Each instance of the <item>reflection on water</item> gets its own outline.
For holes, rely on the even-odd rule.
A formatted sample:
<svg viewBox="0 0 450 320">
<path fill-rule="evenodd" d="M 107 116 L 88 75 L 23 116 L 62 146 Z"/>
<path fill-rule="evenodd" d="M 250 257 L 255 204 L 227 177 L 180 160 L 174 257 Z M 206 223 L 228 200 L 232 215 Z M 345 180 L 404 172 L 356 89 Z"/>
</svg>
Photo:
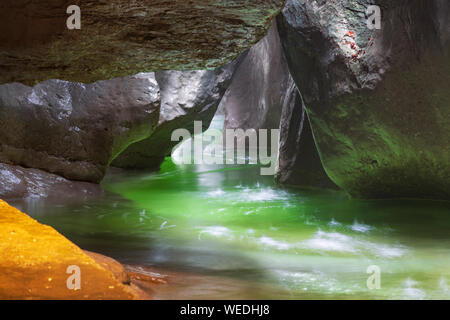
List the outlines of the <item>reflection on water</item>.
<svg viewBox="0 0 450 320">
<path fill-rule="evenodd" d="M 126 264 L 149 266 L 169 272 L 179 272 L 187 276 L 174 281 L 175 289 L 169 290 L 163 286 L 159 298 L 207 298 L 228 299 L 232 298 L 315 299 L 353 298 L 402 299 L 450 299 L 450 206 L 448 202 L 428 201 L 371 201 L 351 200 L 339 192 L 279 188 L 270 177 L 261 176 L 258 166 L 189 166 L 175 165 L 169 158 L 158 173 L 111 173 L 103 184 L 108 193 L 105 197 L 80 204 L 34 206 L 24 208 L 25 204 L 16 204 L 42 222 L 51 225 L 83 248 L 109 255 Z M 381 290 L 369 290 L 366 285 L 369 275 L 365 272 L 372 264 L 381 268 Z"/>
</svg>

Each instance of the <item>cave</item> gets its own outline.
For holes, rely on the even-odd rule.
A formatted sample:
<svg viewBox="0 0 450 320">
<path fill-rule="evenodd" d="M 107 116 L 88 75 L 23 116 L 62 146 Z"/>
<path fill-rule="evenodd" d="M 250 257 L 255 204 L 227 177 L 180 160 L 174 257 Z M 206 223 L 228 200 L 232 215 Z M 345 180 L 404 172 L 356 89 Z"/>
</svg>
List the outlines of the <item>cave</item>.
<svg viewBox="0 0 450 320">
<path fill-rule="evenodd" d="M 229 0 L 111 1 L 74 0 L 3 0 L 0 6 L 0 250 L 0 300 L 322 300 L 449 300 L 450 294 L 450 3 L 446 0 L 269 0 L 259 1 Z M 221 312 L 218 307 L 195 306 L 193 310 L 207 310 L 211 317 Z M 268 309 L 258 303 L 257 314 L 263 317 Z M 253 307 L 245 305 L 240 312 L 250 315 Z"/>
</svg>

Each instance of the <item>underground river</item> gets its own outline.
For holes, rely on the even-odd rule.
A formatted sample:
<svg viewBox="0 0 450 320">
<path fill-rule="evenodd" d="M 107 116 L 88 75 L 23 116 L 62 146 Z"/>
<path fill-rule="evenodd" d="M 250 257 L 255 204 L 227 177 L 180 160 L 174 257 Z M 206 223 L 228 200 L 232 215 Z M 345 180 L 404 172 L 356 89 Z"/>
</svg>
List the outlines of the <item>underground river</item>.
<svg viewBox="0 0 450 320">
<path fill-rule="evenodd" d="M 340 191 L 291 189 L 277 186 L 272 176 L 261 176 L 259 167 L 247 165 L 221 166 L 180 165 L 168 158 L 157 173 L 112 171 L 104 181 L 105 196 L 82 203 L 58 205 L 36 201 L 14 204 L 41 222 L 52 226 L 82 248 L 110 256 L 127 265 L 150 267 L 174 275 L 173 280 L 154 292 L 155 298 L 168 299 L 442 299 L 450 299 L 450 206 L 448 202 L 407 200 L 366 201 L 350 199 Z M 367 267 L 377 265 L 381 272 L 381 288 L 369 290 L 367 286 Z M 220 121 L 216 119 L 212 126 L 220 127 Z"/>
</svg>

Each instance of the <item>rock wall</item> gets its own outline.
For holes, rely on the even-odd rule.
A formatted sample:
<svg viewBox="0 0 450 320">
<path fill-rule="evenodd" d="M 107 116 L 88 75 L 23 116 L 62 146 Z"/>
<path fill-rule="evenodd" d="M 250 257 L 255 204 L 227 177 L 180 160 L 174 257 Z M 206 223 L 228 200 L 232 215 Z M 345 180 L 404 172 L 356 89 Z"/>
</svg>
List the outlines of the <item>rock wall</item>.
<svg viewBox="0 0 450 320">
<path fill-rule="evenodd" d="M 219 108 L 224 110 L 225 118 L 224 129 L 280 129 L 279 154 L 278 158 L 277 181 L 283 184 L 320 187 L 335 187 L 324 171 L 314 141 L 301 98 L 290 74 L 278 33 L 276 21 L 274 22 L 266 37 L 251 48 L 243 61 L 236 71 L 233 80 L 224 97 Z"/>
<path fill-rule="evenodd" d="M 168 71 L 156 72 L 156 79 L 161 89 L 161 110 L 158 124 L 150 137 L 131 145 L 115 159 L 112 165 L 120 168 L 157 169 L 164 160 L 165 156 L 170 156 L 172 149 L 179 143 L 171 141 L 171 136 L 173 131 L 180 128 L 194 132 L 194 121 L 202 121 L 202 126 L 204 131 L 208 129 L 226 90 L 234 76 L 235 68 L 239 66 L 245 54 L 233 62 L 216 70 L 182 71 Z"/>
<path fill-rule="evenodd" d="M 175 144 L 170 139 L 172 131 L 179 128 L 192 129 L 194 120 L 203 120 L 204 130 L 208 127 L 220 101 L 226 115 L 225 128 L 277 128 L 281 116 L 281 141 L 278 179 L 285 184 L 332 185 L 325 175 L 351 195 L 364 198 L 409 197 L 448 199 L 450 175 L 450 106 L 449 3 L 445 0 L 356 1 L 344 0 L 289 0 L 267 36 L 236 61 L 220 69 L 197 71 L 162 71 L 89 84 L 49 80 L 32 87 L 17 83 L 0 85 L 0 162 L 12 166 L 36 168 L 74 180 L 100 182 L 110 164 L 126 168 L 157 168 Z M 68 3 L 54 0 L 39 3 L 6 1 L 0 5 L 1 25 L 11 31 L 1 34 L 0 53 L 3 80 L 28 82 L 54 77 L 88 81 L 149 69 L 212 68 L 231 59 L 262 37 L 284 1 L 256 1 L 244 8 L 243 1 L 225 2 L 209 0 L 200 4 L 181 2 L 149 4 L 143 0 L 132 3 L 80 1 L 84 22 L 81 30 L 58 29 L 68 14 L 59 11 Z M 381 29 L 368 29 L 366 7 L 378 4 L 382 10 Z M 292 87 L 289 73 L 300 91 L 299 96 Z M 302 98 L 307 112 L 306 118 L 300 103 Z M 23 17 L 18 16 L 22 4 Z M 41 27 L 32 29 L 36 22 Z M 315 153 L 314 140 L 319 152 Z"/>
<path fill-rule="evenodd" d="M 0 162 L 43 170 L 60 175 L 68 179 L 95 182 L 101 181 L 111 161 L 130 144 L 150 136 L 158 121 L 160 108 L 160 98 L 159 87 L 152 73 L 105 81 L 99 81 L 92 84 L 73 83 L 59 80 L 48 80 L 33 87 L 29 87 L 18 83 L 0 85 Z"/>
<path fill-rule="evenodd" d="M 354 196 L 370 198 L 405 197 L 450 199 L 450 93 L 449 89 L 450 75 L 449 39 L 450 35 L 449 2 L 444 0 L 378 1 L 351 1 L 347 0 L 313 1 L 290 0 L 277 20 L 280 35 L 291 74 L 303 97 L 314 135 L 326 172 L 336 184 Z M 381 9 L 381 29 L 369 29 L 367 25 L 366 9 L 369 4 L 379 5 Z"/>
<path fill-rule="evenodd" d="M 161 1 L 147 0 L 124 1 L 120 0 L 99 1 L 95 0 L 1 0 L 0 7 L 0 57 L 1 64 L 0 83 L 19 82 L 32 86 L 38 81 L 57 79 L 87 83 L 156 70 L 186 70 L 215 69 L 230 62 L 264 36 L 272 20 L 284 5 L 285 0 L 196 0 L 192 1 L 180 0 Z M 65 24 L 70 15 L 65 12 L 69 5 L 79 5 L 81 12 L 81 29 L 69 30 Z"/>
<path fill-rule="evenodd" d="M 178 142 L 171 142 L 172 131 L 181 127 L 193 131 L 194 121 L 202 121 L 204 131 L 208 128 L 220 102 L 231 81 L 235 70 L 245 56 L 244 54 L 233 62 L 215 70 L 181 71 L 162 71 L 154 73 L 143 73 L 130 77 L 101 81 L 91 84 L 74 83 L 58 80 L 49 80 L 32 87 L 16 83 L 0 85 L 0 163 L 40 169 L 69 179 L 99 183 L 112 161 L 114 166 L 125 168 L 144 168 L 157 169 Z M 22 178 L 29 177 L 31 185 L 39 184 L 40 178 L 32 182 L 31 176 L 36 178 L 42 174 L 32 174 L 24 168 L 20 168 Z M 16 169 L 9 170 L 9 177 L 16 176 Z M 17 193 L 27 194 L 26 190 L 12 189 Z M 49 190 L 50 186 L 40 189 L 42 194 Z M 13 195 L 10 191 L 0 189 L 4 194 Z M 47 175 L 51 182 L 55 176 Z"/>
</svg>

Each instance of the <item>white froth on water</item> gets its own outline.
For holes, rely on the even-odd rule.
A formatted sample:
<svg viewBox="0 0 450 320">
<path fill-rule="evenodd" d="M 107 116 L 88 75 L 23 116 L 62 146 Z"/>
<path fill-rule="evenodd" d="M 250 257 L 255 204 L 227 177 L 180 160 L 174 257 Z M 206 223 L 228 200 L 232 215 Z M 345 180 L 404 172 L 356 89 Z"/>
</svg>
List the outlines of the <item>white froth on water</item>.
<svg viewBox="0 0 450 320">
<path fill-rule="evenodd" d="M 286 242 L 277 240 L 274 239 L 266 236 L 263 236 L 258 239 L 258 241 L 259 243 L 265 246 L 275 248 L 279 250 L 288 250 L 292 248 L 292 247 L 293 246 Z"/>
<path fill-rule="evenodd" d="M 217 198 L 222 196 L 226 194 L 225 193 L 222 189 L 218 189 L 207 193 L 207 196 L 211 198 Z"/>
<path fill-rule="evenodd" d="M 368 225 L 364 224 L 357 223 L 359 222 L 355 220 L 352 226 L 351 227 L 352 230 L 358 232 L 365 233 L 373 229 L 374 228 Z"/>
<path fill-rule="evenodd" d="M 321 251 L 323 252 L 332 251 L 336 252 L 360 254 L 369 253 L 375 256 L 379 256 L 387 258 L 397 258 L 406 254 L 407 250 L 404 246 L 399 245 L 375 244 L 375 243 L 363 240 L 359 240 L 353 237 L 336 232 L 326 232 L 319 230 L 313 237 L 300 243 L 299 247 L 304 249 Z"/>
<path fill-rule="evenodd" d="M 200 241 L 201 239 L 204 234 L 215 237 L 220 238 L 224 237 L 225 238 L 231 240 L 234 238 L 231 230 L 225 227 L 221 226 L 210 226 L 208 227 L 202 227 L 198 237 Z"/>
<path fill-rule="evenodd" d="M 426 293 L 422 290 L 418 288 L 415 287 L 418 286 L 418 282 L 410 278 L 408 278 L 403 284 L 405 288 L 403 290 L 404 297 L 408 299 L 421 300 L 425 299 L 426 295 Z"/>
<path fill-rule="evenodd" d="M 357 251 L 352 244 L 352 238 L 348 236 L 336 232 L 332 233 L 323 232 L 319 230 L 311 239 L 302 242 L 301 246 L 308 249 L 324 251 L 354 252 Z"/>
</svg>

